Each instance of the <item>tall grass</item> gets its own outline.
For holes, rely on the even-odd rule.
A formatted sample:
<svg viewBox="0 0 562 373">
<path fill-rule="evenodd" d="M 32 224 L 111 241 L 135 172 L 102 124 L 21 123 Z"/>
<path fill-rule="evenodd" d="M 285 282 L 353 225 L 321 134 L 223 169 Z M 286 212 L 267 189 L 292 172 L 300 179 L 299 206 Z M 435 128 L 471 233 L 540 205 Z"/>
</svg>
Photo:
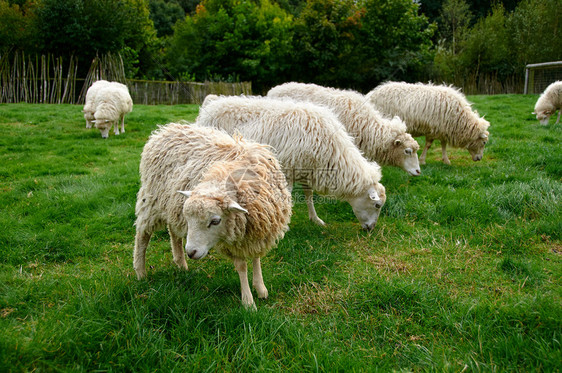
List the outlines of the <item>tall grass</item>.
<svg viewBox="0 0 562 373">
<path fill-rule="evenodd" d="M 537 95 L 469 96 L 491 123 L 490 140 L 482 162 L 472 162 L 466 150 L 449 150 L 452 167 L 441 164 L 439 146 L 430 151 L 421 177 L 411 178 L 399 169 L 383 168 L 388 198 L 376 228 L 370 233 L 361 231 L 348 204 L 318 198 L 317 213 L 328 225 L 322 228 L 309 223 L 304 202 L 296 202 L 291 227 L 284 240 L 263 261 L 264 276 L 271 298 L 257 301 L 258 312 L 246 312 L 240 305 L 240 284 L 230 262 L 214 254 L 200 261 L 188 261 L 189 271 L 180 271 L 173 263 L 166 232 L 154 235 L 147 254 L 148 280 L 137 281 L 132 266 L 134 203 L 139 184 L 138 167 L 143 144 L 158 124 L 197 117 L 197 105 L 137 106 L 126 119 L 126 133 L 103 140 L 96 130 L 86 130 L 79 106 L 10 104 L 0 106 L 0 371 L 250 371 L 295 371 L 480 370 L 558 371 L 561 356 L 562 196 L 562 126 L 541 126 L 531 114 Z M 303 201 L 299 187 L 294 189 L 295 200 Z"/>
</svg>

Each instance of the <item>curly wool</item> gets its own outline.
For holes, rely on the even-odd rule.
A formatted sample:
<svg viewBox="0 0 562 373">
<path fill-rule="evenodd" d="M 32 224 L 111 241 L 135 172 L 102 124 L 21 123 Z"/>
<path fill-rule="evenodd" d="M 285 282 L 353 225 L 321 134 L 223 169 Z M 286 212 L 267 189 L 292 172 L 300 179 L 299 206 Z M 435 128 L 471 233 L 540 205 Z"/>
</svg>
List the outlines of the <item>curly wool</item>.
<svg viewBox="0 0 562 373">
<path fill-rule="evenodd" d="M 116 122 L 124 116 L 132 111 L 133 103 L 127 87 L 121 83 L 111 82 L 110 84 L 103 87 L 98 91 L 94 101 L 95 109 L 94 116 L 96 120 L 108 120 L 111 122 Z"/>
<path fill-rule="evenodd" d="M 288 228 L 291 212 L 291 197 L 278 162 L 267 146 L 231 137 L 222 131 L 198 126 L 171 123 L 153 132 L 143 150 L 140 166 L 141 186 L 137 198 L 136 213 L 137 217 L 136 224 L 137 230 L 151 233 L 166 226 L 179 236 L 185 237 L 187 233 L 186 213 L 202 215 L 215 205 L 225 211 L 229 201 L 234 200 L 248 210 L 248 214 L 231 212 L 224 223 L 227 233 L 217 245 L 218 251 L 229 257 L 246 258 L 263 256 L 283 237 Z M 193 190 L 192 196 L 186 200 L 177 190 Z"/>
<path fill-rule="evenodd" d="M 556 81 L 548 86 L 545 90 L 540 96 L 535 105 L 534 110 L 536 114 L 542 114 L 545 112 L 551 112 L 553 115 L 556 110 L 562 109 L 562 81 Z"/>
<path fill-rule="evenodd" d="M 355 140 L 356 145 L 364 154 L 368 158 L 382 165 L 391 165 L 401 167 L 404 160 L 404 151 L 397 152 L 394 145 L 396 140 L 400 140 L 402 149 L 410 148 L 416 153 L 419 149 L 419 145 L 415 139 L 406 132 L 406 125 L 398 118 L 389 119 L 385 118 L 368 103 L 368 99 L 363 95 L 357 92 L 320 86 L 315 84 L 308 84 L 292 82 L 273 87 L 266 96 L 274 98 L 288 97 L 300 101 L 305 101 L 326 106 L 333 111 L 349 133 Z"/>
<path fill-rule="evenodd" d="M 258 142 L 272 145 L 287 177 L 290 182 L 302 182 L 321 194 L 330 194 L 340 198 L 360 195 L 374 185 L 379 183 L 382 176 L 378 163 L 366 161 L 334 114 L 327 108 L 310 103 L 275 99 L 265 97 L 223 96 L 201 107 L 197 122 L 204 126 L 221 128 L 230 133 L 240 132 L 243 136 Z M 310 180 L 308 171 L 314 172 L 314 177 Z"/>
<path fill-rule="evenodd" d="M 414 84 L 401 82 L 388 82 L 379 86 L 366 95 L 376 109 L 387 115 L 397 115 L 406 123 L 408 132 L 414 136 L 429 136 L 444 141 L 455 147 L 464 148 L 487 131 L 489 123 L 474 112 L 465 97 L 460 91 L 449 86 L 418 83 Z"/>
<path fill-rule="evenodd" d="M 99 80 L 91 84 L 86 93 L 85 104 L 83 108 L 84 117 L 88 122 L 94 120 L 95 104 L 95 99 L 100 89 L 110 85 L 110 82 L 105 80 Z"/>
</svg>

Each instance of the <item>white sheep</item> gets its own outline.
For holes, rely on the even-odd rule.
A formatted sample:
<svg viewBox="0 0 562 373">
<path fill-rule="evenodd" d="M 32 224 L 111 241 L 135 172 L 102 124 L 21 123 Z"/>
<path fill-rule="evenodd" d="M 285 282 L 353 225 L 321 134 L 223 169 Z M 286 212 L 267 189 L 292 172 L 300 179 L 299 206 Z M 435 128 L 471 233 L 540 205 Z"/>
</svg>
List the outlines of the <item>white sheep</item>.
<svg viewBox="0 0 562 373">
<path fill-rule="evenodd" d="M 547 125 L 550 117 L 555 114 L 558 109 L 558 116 L 555 124 L 558 124 L 560 120 L 560 115 L 562 112 L 562 81 L 556 81 L 548 86 L 545 90 L 540 96 L 535 105 L 534 111 L 535 112 L 531 113 L 536 115 L 537 120 L 539 120 L 542 125 Z"/>
<path fill-rule="evenodd" d="M 111 82 L 112 83 L 103 87 L 96 93 L 94 104 L 95 106 L 94 119 L 95 126 L 100 130 L 102 138 L 107 138 L 112 125 L 114 125 L 115 135 L 119 135 L 119 123 L 121 126 L 121 133 L 125 133 L 124 124 L 124 116 L 132 111 L 133 103 L 127 87 L 121 83 Z"/>
<path fill-rule="evenodd" d="M 260 298 L 267 298 L 268 292 L 263 282 L 260 259 L 283 237 L 288 228 L 291 212 L 291 196 L 278 162 L 267 146 L 232 137 L 219 130 L 192 125 L 171 123 L 153 132 L 143 149 L 140 165 L 141 186 L 137 195 L 136 212 L 136 233 L 134 255 L 134 268 L 139 279 L 146 276 L 145 255 L 152 233 L 167 226 L 170 236 L 174 262 L 181 268 L 188 269 L 181 240 L 186 237 L 185 251 L 191 259 L 200 259 L 206 256 L 210 249 L 214 248 L 232 260 L 240 278 L 242 302 L 245 306 L 256 308 L 248 283 L 246 259 L 253 259 L 253 284 Z"/>
<path fill-rule="evenodd" d="M 379 164 L 365 160 L 342 125 L 329 109 L 311 103 L 280 100 L 263 97 L 222 96 L 201 107 L 197 121 L 199 124 L 223 129 L 232 134 L 239 132 L 245 137 L 273 147 L 282 166 L 290 186 L 295 182 L 302 184 L 311 221 L 321 225 L 326 224 L 317 216 L 313 201 L 313 190 L 325 195 L 330 195 L 350 203 L 356 216 L 364 229 L 370 230 L 374 227 L 386 198 L 385 189 L 380 183 L 381 173 Z"/>
<path fill-rule="evenodd" d="M 406 133 L 406 126 L 397 116 L 392 119 L 385 118 L 369 104 L 365 96 L 357 92 L 325 87 L 313 84 L 296 83 L 292 82 L 273 87 L 268 93 L 268 97 L 277 98 L 287 97 L 301 101 L 306 101 L 325 106 L 332 109 L 347 131 L 354 139 L 357 146 L 367 158 L 381 165 L 389 165 L 402 168 L 411 175 L 416 176 L 421 175 L 417 152 L 419 148 L 419 144 L 410 134 Z"/>
<path fill-rule="evenodd" d="M 86 128 L 92 128 L 94 118 L 95 106 L 95 98 L 99 90 L 104 87 L 110 84 L 110 82 L 105 80 L 98 80 L 91 85 L 88 89 L 86 94 L 85 103 L 84 107 L 82 111 L 84 113 L 84 117 L 86 121 Z"/>
<path fill-rule="evenodd" d="M 447 144 L 460 148 L 466 148 L 474 161 L 481 161 L 483 154 L 484 148 L 488 140 L 489 133 L 487 130 L 490 124 L 484 119 L 479 117 L 477 112 L 474 112 L 463 94 L 450 86 L 417 83 L 413 84 L 401 82 L 387 82 L 372 90 L 367 96 L 376 109 L 387 115 L 397 115 L 405 122 L 409 133 L 413 136 L 425 136 L 426 141 L 424 149 L 420 158 L 420 164 L 425 164 L 426 153 L 431 146 L 434 139 L 439 139 L 442 147 L 442 156 L 443 162 L 450 165 L 446 150 Z"/>
</svg>

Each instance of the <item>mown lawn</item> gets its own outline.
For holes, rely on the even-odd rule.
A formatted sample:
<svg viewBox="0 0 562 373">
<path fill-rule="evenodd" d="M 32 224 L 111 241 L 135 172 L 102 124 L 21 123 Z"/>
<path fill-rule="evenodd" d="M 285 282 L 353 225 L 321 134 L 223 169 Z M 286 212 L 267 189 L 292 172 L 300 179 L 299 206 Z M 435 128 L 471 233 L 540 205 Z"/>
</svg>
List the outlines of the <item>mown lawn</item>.
<svg viewBox="0 0 562 373">
<path fill-rule="evenodd" d="M 230 262 L 214 254 L 200 261 L 190 261 L 187 273 L 174 266 L 166 231 L 154 236 L 147 256 L 148 280 L 137 281 L 132 267 L 134 206 L 139 185 L 138 168 L 141 150 L 150 132 L 159 124 L 197 117 L 198 106 L 136 106 L 126 120 L 126 134 L 103 140 L 97 130 L 87 130 L 78 105 L 0 105 L 0 371 L 306 371 L 471 370 L 558 371 L 562 360 L 562 146 L 562 125 L 541 126 L 531 114 L 537 95 L 469 96 L 478 111 L 491 122 L 491 136 L 482 162 L 472 162 L 466 150 L 449 150 L 452 167 L 440 163 L 440 144 L 434 144 L 420 178 L 411 178 L 399 169 L 384 168 L 383 182 L 389 197 L 374 231 L 362 232 L 348 204 L 322 199 L 316 205 L 319 216 L 329 224 L 325 228 L 309 224 L 300 188 L 294 190 L 294 213 L 287 237 L 262 262 L 270 299 L 257 301 L 257 313 L 241 308 L 239 279 Z"/>
</svg>

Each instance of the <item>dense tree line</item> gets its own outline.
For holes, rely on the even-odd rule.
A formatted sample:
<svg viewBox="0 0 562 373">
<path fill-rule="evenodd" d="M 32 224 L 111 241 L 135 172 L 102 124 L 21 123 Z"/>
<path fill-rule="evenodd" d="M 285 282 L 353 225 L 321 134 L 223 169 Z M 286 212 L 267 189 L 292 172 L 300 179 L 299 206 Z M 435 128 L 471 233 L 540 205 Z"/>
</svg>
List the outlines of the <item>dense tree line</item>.
<svg viewBox="0 0 562 373">
<path fill-rule="evenodd" d="M 95 54 L 120 53 L 123 57 L 130 78 L 234 81 L 251 80 L 258 92 L 281 82 L 293 80 L 366 90 L 384 80 L 441 80 L 456 82 L 483 74 L 492 74 L 500 81 L 517 74 L 522 75 L 525 64 L 562 59 L 562 8 L 559 0 L 508 0 L 491 2 L 476 0 L 201 0 L 0 0 L 0 51 L 4 54 L 17 50 L 39 54 L 50 53 L 60 56 L 76 56 L 83 75 Z"/>
</svg>

